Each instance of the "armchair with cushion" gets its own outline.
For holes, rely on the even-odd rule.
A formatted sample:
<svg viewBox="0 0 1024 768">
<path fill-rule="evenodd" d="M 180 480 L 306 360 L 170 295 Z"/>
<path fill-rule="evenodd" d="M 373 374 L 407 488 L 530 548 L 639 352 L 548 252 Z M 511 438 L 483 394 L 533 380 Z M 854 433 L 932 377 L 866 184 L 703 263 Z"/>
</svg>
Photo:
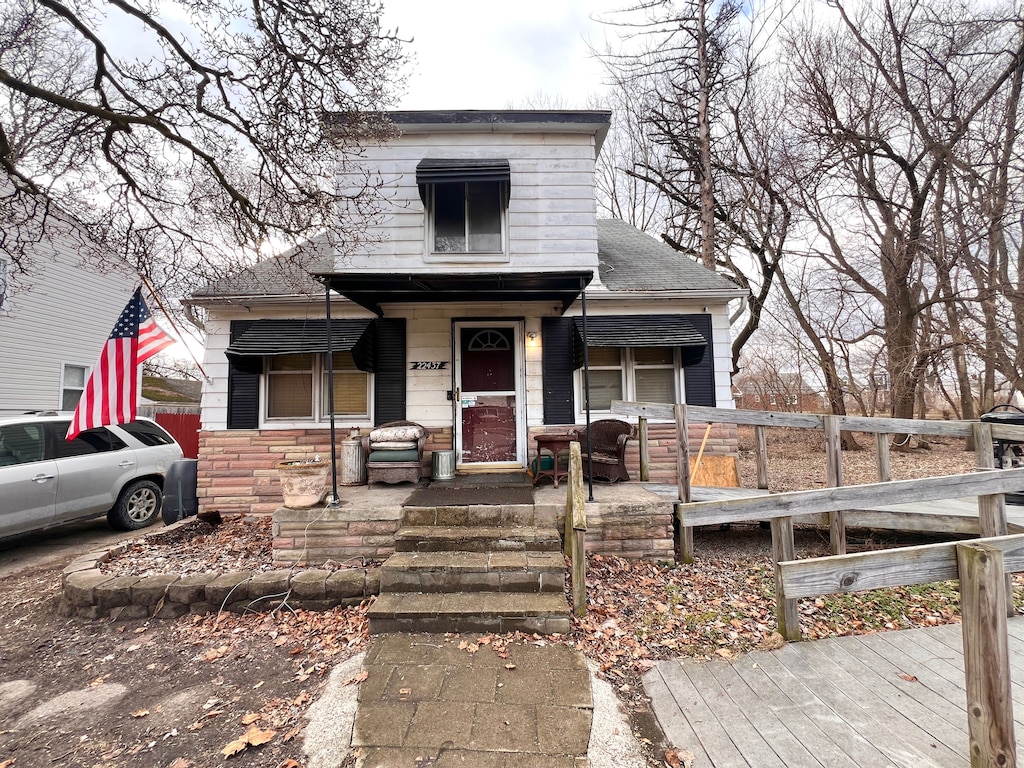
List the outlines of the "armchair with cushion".
<svg viewBox="0 0 1024 768">
<path fill-rule="evenodd" d="M 423 450 L 427 434 L 426 429 L 420 425 L 410 421 L 396 421 L 376 427 L 367 435 L 362 438 L 367 461 L 366 465 L 368 486 L 378 482 L 386 483 L 411 482 L 416 483 L 421 479 Z"/>
<path fill-rule="evenodd" d="M 607 419 L 593 422 L 589 428 L 594 478 L 601 478 L 612 482 L 630 480 L 625 463 L 626 446 L 628 439 L 635 436 L 635 427 L 621 420 Z M 575 428 L 571 433 L 574 439 L 579 441 L 581 447 L 584 473 L 588 473 L 588 428 Z"/>
</svg>

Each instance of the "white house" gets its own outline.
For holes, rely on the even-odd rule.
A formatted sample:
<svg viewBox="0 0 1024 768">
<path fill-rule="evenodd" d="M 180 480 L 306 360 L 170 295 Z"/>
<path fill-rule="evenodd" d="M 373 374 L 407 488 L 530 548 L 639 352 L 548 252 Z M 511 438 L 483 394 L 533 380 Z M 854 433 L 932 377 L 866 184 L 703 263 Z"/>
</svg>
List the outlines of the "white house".
<svg viewBox="0 0 1024 768">
<path fill-rule="evenodd" d="M 69 222 L 51 214 L 46 238 L 36 244 L 31 255 L 31 274 L 14 285 L 9 255 L 0 252 L 0 411 L 53 410 L 75 409 L 89 373 L 116 321 L 136 287 L 136 277 L 99 270 L 94 264 L 83 263 L 78 246 L 83 235 Z"/>
<path fill-rule="evenodd" d="M 280 497 L 270 481 L 275 460 L 328 451 L 325 283 L 331 288 L 335 415 L 342 435 L 403 418 L 420 423 L 431 432 L 426 450 L 454 449 L 459 471 L 522 469 L 532 458 L 534 434 L 585 422 L 583 351 L 588 346 L 591 419 L 606 417 L 613 399 L 731 406 L 728 303 L 744 295 L 735 285 L 622 221 L 596 219 L 594 171 L 611 115 L 606 111 L 390 112 L 399 135 L 384 146 L 367 148 L 364 163 L 385 180 L 388 208 L 362 253 L 342 259 L 308 250 L 302 257 L 309 274 L 271 262 L 198 292 L 190 300 L 208 311 L 205 370 L 213 377 L 203 393 L 199 496 L 220 509 L 273 509 Z M 670 481 L 675 473 L 673 426 L 652 430 L 652 475 Z M 720 447 L 730 435 L 715 432 L 708 448 Z"/>
</svg>

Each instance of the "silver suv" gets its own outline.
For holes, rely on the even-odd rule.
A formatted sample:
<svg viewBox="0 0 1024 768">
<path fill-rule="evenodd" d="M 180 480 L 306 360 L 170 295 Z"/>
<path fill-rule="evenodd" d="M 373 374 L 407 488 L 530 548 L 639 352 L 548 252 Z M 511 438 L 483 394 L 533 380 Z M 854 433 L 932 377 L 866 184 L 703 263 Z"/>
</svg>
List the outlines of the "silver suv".
<svg viewBox="0 0 1024 768">
<path fill-rule="evenodd" d="M 121 530 L 138 529 L 151 523 L 160 511 L 164 476 L 171 463 L 182 458 L 182 449 L 167 432 L 151 420 L 139 419 L 132 423 L 86 430 L 70 442 L 65 440 L 71 416 L 52 413 L 0 416 L 0 538 L 42 529 L 68 522 L 106 514 L 111 527 Z"/>
</svg>

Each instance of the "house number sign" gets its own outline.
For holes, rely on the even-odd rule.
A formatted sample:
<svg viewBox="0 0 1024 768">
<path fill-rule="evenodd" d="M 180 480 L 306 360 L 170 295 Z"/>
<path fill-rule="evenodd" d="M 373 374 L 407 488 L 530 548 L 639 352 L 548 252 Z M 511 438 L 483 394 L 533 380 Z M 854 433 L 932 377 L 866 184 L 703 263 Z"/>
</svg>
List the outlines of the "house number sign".
<svg viewBox="0 0 1024 768">
<path fill-rule="evenodd" d="M 445 370 L 448 364 L 448 361 L 422 361 L 418 362 L 411 362 L 411 370 Z"/>
</svg>

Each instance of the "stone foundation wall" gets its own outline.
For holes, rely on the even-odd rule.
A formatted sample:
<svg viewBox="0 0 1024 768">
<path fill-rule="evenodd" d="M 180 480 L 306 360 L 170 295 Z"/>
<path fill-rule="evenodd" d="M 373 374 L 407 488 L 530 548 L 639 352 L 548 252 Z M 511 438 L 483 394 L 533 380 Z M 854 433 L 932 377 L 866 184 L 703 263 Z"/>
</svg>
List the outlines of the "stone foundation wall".
<svg viewBox="0 0 1024 768">
<path fill-rule="evenodd" d="M 288 430 L 236 430 L 200 431 L 199 436 L 198 475 L 197 488 L 200 511 L 215 509 L 223 513 L 272 513 L 281 506 L 282 494 L 275 467 L 278 462 L 311 459 L 317 455 L 325 459 L 330 457 L 329 430 L 320 428 Z M 421 475 L 428 476 L 430 472 L 430 451 L 452 449 L 452 434 L 450 429 L 430 430 L 425 446 Z M 339 443 L 350 435 L 346 430 L 338 434 Z"/>
<path fill-rule="evenodd" d="M 297 563 L 319 564 L 329 560 L 340 562 L 369 559 L 384 560 L 394 552 L 394 535 L 401 525 L 403 512 L 402 507 L 350 508 L 343 506 L 337 509 L 318 508 L 307 510 L 278 509 L 273 516 L 273 541 L 274 563 L 278 566 L 291 566 Z"/>
<path fill-rule="evenodd" d="M 186 575 L 162 574 L 147 576 L 116 576 L 103 572 L 99 566 L 127 550 L 127 543 L 81 556 L 66 567 L 62 575 L 62 596 L 58 609 L 59 615 L 95 619 L 121 620 L 153 618 L 176 618 L 189 613 L 200 614 L 225 610 L 237 613 L 252 611 L 270 611 L 280 606 L 286 594 L 288 606 L 296 609 L 325 610 L 335 607 L 356 605 L 379 592 L 380 579 L 379 568 L 354 567 L 337 570 L 320 569 L 216 572 Z"/>
</svg>

